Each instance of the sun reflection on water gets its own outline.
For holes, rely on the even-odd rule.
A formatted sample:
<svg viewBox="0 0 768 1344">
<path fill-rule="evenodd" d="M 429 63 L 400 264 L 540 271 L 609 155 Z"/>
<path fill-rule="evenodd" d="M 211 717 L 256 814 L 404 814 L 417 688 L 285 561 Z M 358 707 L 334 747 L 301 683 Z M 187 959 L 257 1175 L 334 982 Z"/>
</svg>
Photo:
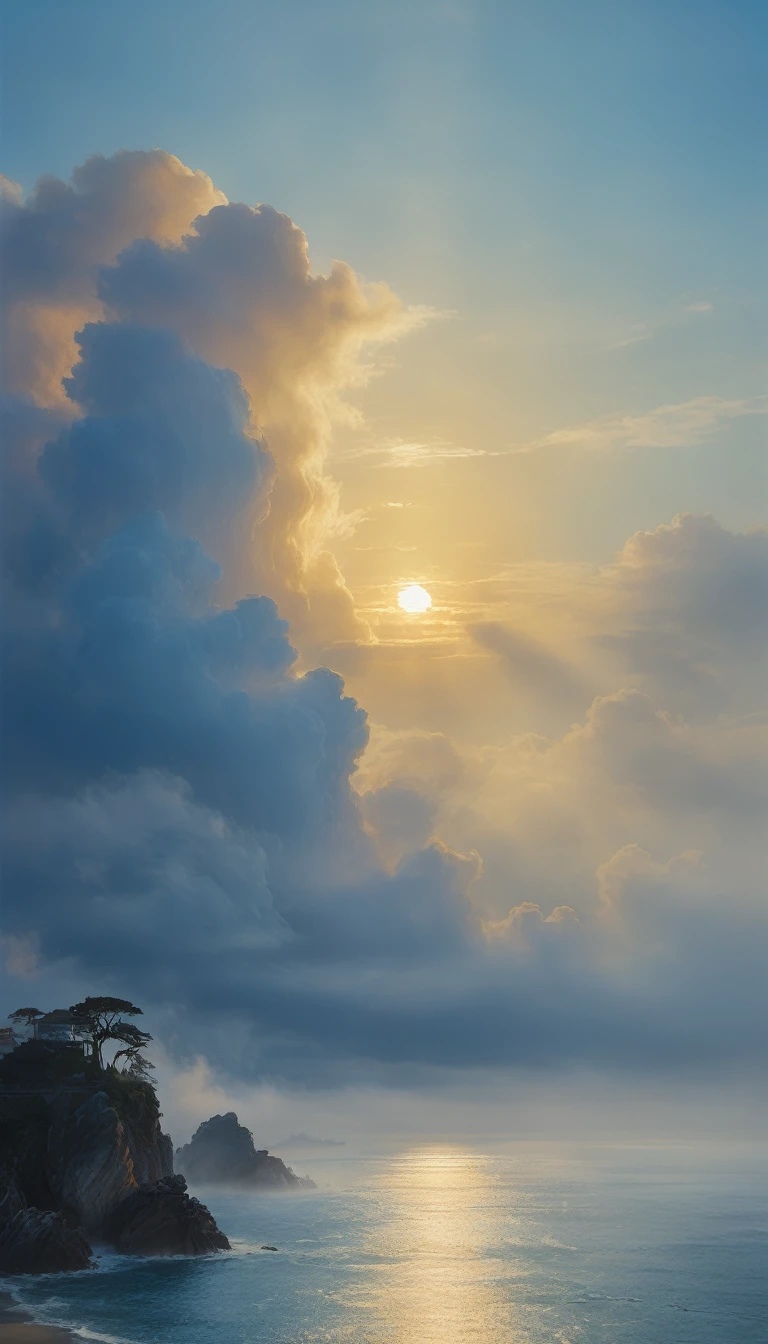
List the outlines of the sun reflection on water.
<svg viewBox="0 0 768 1344">
<path fill-rule="evenodd" d="M 381 1171 L 376 1190 L 383 1215 L 370 1239 L 368 1249 L 374 1259 L 372 1305 L 386 1329 L 386 1338 L 402 1344 L 511 1344 L 526 1337 L 518 1329 L 517 1308 L 510 1302 L 509 1277 L 525 1277 L 524 1265 L 515 1270 L 508 1258 L 502 1259 L 497 1249 L 509 1234 L 509 1210 L 496 1196 L 493 1160 L 464 1149 L 453 1148 L 423 1148 L 404 1154 Z"/>
</svg>

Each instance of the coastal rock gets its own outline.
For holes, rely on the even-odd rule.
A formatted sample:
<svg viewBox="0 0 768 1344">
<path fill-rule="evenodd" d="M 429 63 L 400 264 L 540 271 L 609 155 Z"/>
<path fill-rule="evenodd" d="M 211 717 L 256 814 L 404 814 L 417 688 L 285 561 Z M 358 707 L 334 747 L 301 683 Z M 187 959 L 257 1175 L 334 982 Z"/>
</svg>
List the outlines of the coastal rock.
<svg viewBox="0 0 768 1344">
<path fill-rule="evenodd" d="M 185 1177 L 178 1175 L 163 1178 L 151 1185 L 141 1187 L 119 1203 L 107 1220 L 104 1231 L 107 1238 L 119 1252 L 126 1254 L 157 1255 L 197 1255 L 230 1249 L 230 1242 L 219 1229 L 210 1211 L 196 1199 L 188 1196 Z"/>
<path fill-rule="evenodd" d="M 156 1150 L 152 1155 L 152 1160 L 145 1174 L 142 1166 L 142 1183 L 148 1183 L 174 1175 L 174 1156 L 173 1143 L 170 1134 L 159 1132 Z"/>
<path fill-rule="evenodd" d="M 30 1208 L 18 1179 L 18 1173 L 12 1164 L 4 1164 L 0 1170 L 0 1272 L 15 1274 L 49 1273 L 88 1268 L 92 1263 L 92 1250 L 85 1237 L 74 1225 L 69 1212 Z"/>
<path fill-rule="evenodd" d="M 70 1219 L 65 1212 L 43 1211 L 33 1208 L 21 1208 L 0 1230 L 0 1271 L 11 1274 L 29 1274 L 52 1273 L 86 1269 L 94 1266 L 91 1247 L 80 1229 L 70 1225 Z"/>
<path fill-rule="evenodd" d="M 148 1081 L 110 1067 L 100 1068 L 67 1047 L 58 1052 L 32 1042 L 0 1060 L 0 1273 L 48 1273 L 85 1269 L 93 1263 L 89 1237 L 113 1242 L 120 1251 L 144 1254 L 201 1254 L 230 1248 L 208 1209 L 187 1194 L 184 1177 L 173 1177 L 173 1151 L 170 1137 L 162 1133 L 156 1092 Z"/>
<path fill-rule="evenodd" d="M 98 1232 L 113 1209 L 142 1185 L 172 1174 L 172 1150 L 170 1138 L 161 1134 L 156 1124 L 156 1133 L 138 1134 L 136 1125 L 120 1117 L 104 1091 L 97 1091 L 73 1110 L 68 1109 L 66 1097 L 52 1107 L 52 1122 L 48 1132 L 46 1165 L 49 1185 L 57 1206 L 72 1207 L 84 1228 Z"/>
<path fill-rule="evenodd" d="M 70 1114 L 63 1108 L 56 1111 L 48 1134 L 47 1155 L 48 1183 L 57 1203 L 73 1208 L 83 1226 L 95 1230 L 100 1228 L 111 1209 L 137 1188 L 133 1159 L 123 1125 L 105 1093 L 101 1090 L 89 1097 Z"/>
<path fill-rule="evenodd" d="M 18 1180 L 16 1171 L 8 1165 L 3 1165 L 0 1169 L 0 1235 L 5 1227 L 12 1221 L 16 1214 L 27 1207 L 27 1201 Z"/>
<path fill-rule="evenodd" d="M 190 1143 L 176 1151 L 176 1166 L 191 1182 L 270 1188 L 316 1188 L 314 1182 L 306 1177 L 298 1177 L 281 1159 L 271 1155 L 265 1150 L 256 1150 L 251 1132 L 239 1123 L 235 1113 L 231 1112 L 224 1115 L 217 1115 L 200 1125 Z"/>
</svg>

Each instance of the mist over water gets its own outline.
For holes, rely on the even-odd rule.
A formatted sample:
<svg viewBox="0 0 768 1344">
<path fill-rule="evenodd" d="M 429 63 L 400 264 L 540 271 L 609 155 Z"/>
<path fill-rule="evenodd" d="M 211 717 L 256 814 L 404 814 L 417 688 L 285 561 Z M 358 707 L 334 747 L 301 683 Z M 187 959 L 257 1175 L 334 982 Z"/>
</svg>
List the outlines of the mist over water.
<svg viewBox="0 0 768 1344">
<path fill-rule="evenodd" d="M 392 1156 L 362 1160 L 330 1155 L 311 1162 L 320 1190 L 286 1197 L 199 1191 L 233 1241 L 233 1254 L 201 1260 L 136 1261 L 105 1255 L 98 1273 L 12 1284 L 37 1317 L 75 1327 L 83 1338 L 131 1344 L 472 1344 L 763 1344 L 768 1296 L 763 1284 L 768 1240 L 768 1145 L 678 1144 L 616 1145 L 520 1143 L 497 1152 L 455 1145 L 410 1148 Z"/>
</svg>

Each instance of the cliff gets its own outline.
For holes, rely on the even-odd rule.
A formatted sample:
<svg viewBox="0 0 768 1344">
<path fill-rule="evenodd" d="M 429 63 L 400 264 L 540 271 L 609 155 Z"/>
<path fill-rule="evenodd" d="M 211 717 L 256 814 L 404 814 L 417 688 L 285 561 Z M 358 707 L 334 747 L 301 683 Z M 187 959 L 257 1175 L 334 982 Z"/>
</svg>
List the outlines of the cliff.
<svg viewBox="0 0 768 1344">
<path fill-rule="evenodd" d="M 29 1207 L 12 1167 L 5 1165 L 0 1171 L 0 1267 L 7 1273 L 46 1273 L 78 1270 L 92 1267 L 92 1252 L 88 1241 L 66 1211 L 46 1211 Z"/>
<path fill-rule="evenodd" d="M 241 1188 L 295 1189 L 304 1188 L 314 1189 L 316 1184 L 307 1177 L 299 1177 L 279 1158 L 271 1155 L 265 1150 L 256 1150 L 251 1132 L 239 1123 L 235 1113 L 231 1112 L 224 1115 L 217 1115 L 200 1125 L 189 1144 L 177 1150 L 175 1160 L 177 1170 L 185 1175 L 192 1183 L 236 1185 Z"/>
<path fill-rule="evenodd" d="M 157 1098 L 152 1085 L 109 1069 L 85 1068 L 79 1055 L 79 1073 L 68 1072 L 61 1052 L 48 1051 L 36 1044 L 34 1050 L 23 1047 L 0 1062 L 0 1147 L 5 1165 L 0 1174 L 0 1269 L 9 1272 L 52 1272 L 64 1268 L 86 1268 L 92 1257 L 88 1238 L 114 1241 L 115 1211 L 140 1194 L 144 1195 L 142 1232 L 133 1235 L 131 1249 L 152 1254 L 161 1244 L 166 1254 L 196 1253 L 188 1248 L 225 1249 L 228 1245 L 209 1212 L 173 1184 L 173 1152 L 170 1137 L 162 1133 Z"/>
</svg>

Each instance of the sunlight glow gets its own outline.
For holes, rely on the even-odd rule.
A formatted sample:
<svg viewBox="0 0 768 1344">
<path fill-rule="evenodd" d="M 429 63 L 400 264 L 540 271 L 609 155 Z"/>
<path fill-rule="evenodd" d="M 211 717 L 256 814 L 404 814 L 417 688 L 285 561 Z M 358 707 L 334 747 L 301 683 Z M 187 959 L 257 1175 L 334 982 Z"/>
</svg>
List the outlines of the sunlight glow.
<svg viewBox="0 0 768 1344">
<path fill-rule="evenodd" d="M 526 1231 L 516 1202 L 514 1226 L 504 1225 L 497 1162 L 487 1155 L 452 1146 L 448 1148 L 423 1147 L 404 1152 L 381 1171 L 373 1186 L 378 1206 L 385 1216 L 373 1227 L 366 1247 L 373 1267 L 371 1282 L 375 1310 L 386 1326 L 385 1335 L 394 1344 L 469 1344 L 489 1341 L 519 1344 L 530 1335 L 521 1330 L 513 1294 L 498 1290 L 509 1274 L 499 1249 L 510 1235 L 522 1245 Z M 401 1251 L 407 1239 L 408 1255 Z"/>
<path fill-rule="evenodd" d="M 398 592 L 398 604 L 403 611 L 412 614 L 422 614 L 432 607 L 432 596 L 421 586 L 417 584 L 411 584 Z"/>
</svg>

